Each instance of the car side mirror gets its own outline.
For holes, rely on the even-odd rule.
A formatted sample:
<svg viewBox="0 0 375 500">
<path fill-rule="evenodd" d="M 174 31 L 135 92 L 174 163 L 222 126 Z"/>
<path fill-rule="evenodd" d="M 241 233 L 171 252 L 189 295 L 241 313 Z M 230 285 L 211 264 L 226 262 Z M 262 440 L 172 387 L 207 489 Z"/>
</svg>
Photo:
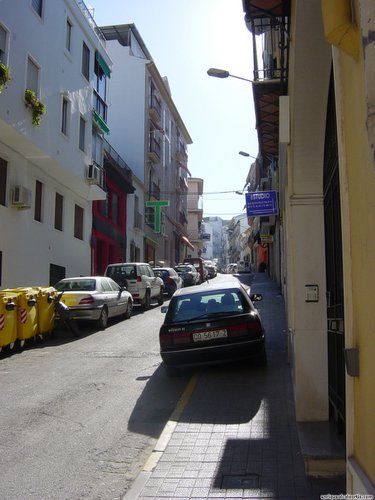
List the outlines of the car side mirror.
<svg viewBox="0 0 375 500">
<path fill-rule="evenodd" d="M 161 313 L 164 313 L 164 315 L 167 311 L 168 310 L 168 306 L 162 306 L 160 309 Z"/>
<path fill-rule="evenodd" d="M 255 293 L 250 295 L 250 298 L 252 302 L 262 301 L 263 299 L 263 295 L 261 294 L 257 294 Z"/>
</svg>

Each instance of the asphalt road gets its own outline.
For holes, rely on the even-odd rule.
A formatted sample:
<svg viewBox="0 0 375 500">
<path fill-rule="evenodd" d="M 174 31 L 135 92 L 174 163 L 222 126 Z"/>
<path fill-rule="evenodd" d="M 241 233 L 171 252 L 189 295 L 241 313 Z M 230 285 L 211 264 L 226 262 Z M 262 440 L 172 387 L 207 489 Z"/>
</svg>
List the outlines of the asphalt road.
<svg viewBox="0 0 375 500">
<path fill-rule="evenodd" d="M 145 462 L 188 382 L 188 375 L 170 379 L 166 375 L 159 356 L 158 331 L 163 318 L 159 306 L 153 306 L 151 310 L 142 313 L 138 308 L 129 320 L 112 322 L 105 331 L 99 331 L 87 326 L 82 330 L 82 336 L 76 340 L 68 331 L 57 331 L 53 337 L 10 354 L 0 353 L 0 498 L 4 500 L 91 499 L 100 500 L 121 499 Z"/>
</svg>

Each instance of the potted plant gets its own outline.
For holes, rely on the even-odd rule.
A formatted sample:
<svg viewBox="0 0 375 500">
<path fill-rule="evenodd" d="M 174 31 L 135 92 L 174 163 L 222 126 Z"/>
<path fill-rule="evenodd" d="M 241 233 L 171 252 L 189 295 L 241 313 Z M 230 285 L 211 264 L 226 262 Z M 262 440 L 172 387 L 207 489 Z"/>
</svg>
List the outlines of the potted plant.
<svg viewBox="0 0 375 500">
<path fill-rule="evenodd" d="M 11 79 L 10 68 L 1 62 L 0 63 L 0 94 L 5 87 L 6 89 L 7 84 Z"/>
<path fill-rule="evenodd" d="M 32 124 L 35 126 L 39 126 L 41 122 L 41 118 L 46 112 L 46 108 L 44 104 L 38 98 L 36 94 L 33 90 L 27 89 L 26 88 L 24 97 L 26 102 L 26 105 L 32 109 Z"/>
</svg>

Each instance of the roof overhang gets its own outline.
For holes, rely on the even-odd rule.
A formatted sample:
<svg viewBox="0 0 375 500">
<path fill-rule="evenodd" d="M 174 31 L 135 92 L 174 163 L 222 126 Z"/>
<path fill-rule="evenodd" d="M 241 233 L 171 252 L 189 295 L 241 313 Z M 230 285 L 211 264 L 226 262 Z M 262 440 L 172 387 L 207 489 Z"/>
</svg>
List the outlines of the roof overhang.
<svg viewBox="0 0 375 500">
<path fill-rule="evenodd" d="M 262 80 L 253 83 L 254 106 L 255 106 L 256 124 L 260 149 L 263 158 L 270 156 L 277 156 L 279 148 L 279 97 L 284 94 L 280 81 Z"/>
<path fill-rule="evenodd" d="M 188 246 L 193 250 L 195 249 L 194 245 L 190 242 L 188 238 L 184 236 L 182 236 L 181 239 L 184 244 Z"/>
</svg>

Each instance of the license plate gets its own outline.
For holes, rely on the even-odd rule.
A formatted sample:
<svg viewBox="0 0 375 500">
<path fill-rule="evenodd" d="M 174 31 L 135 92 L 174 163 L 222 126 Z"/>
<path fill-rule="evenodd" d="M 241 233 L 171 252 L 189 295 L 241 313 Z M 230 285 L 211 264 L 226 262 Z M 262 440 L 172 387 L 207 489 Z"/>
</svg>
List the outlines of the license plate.
<svg viewBox="0 0 375 500">
<path fill-rule="evenodd" d="M 193 333 L 193 341 L 195 342 L 212 340 L 218 338 L 222 338 L 227 337 L 227 330 L 225 329 L 220 329 L 222 330 L 209 331 L 199 332 Z"/>
</svg>

